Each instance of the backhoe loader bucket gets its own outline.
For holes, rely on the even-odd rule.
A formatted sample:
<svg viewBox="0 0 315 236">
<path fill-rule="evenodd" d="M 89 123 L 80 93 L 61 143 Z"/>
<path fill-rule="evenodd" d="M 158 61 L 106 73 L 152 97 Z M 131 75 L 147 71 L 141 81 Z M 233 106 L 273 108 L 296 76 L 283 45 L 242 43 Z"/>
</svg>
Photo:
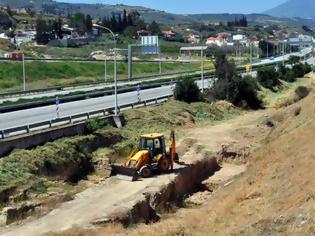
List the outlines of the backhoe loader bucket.
<svg viewBox="0 0 315 236">
<path fill-rule="evenodd" d="M 137 181 L 139 179 L 139 175 L 137 171 L 135 169 L 129 168 L 123 166 L 117 165 L 112 165 L 112 170 L 111 174 L 112 176 L 116 176 L 120 179 L 130 181 Z"/>
</svg>

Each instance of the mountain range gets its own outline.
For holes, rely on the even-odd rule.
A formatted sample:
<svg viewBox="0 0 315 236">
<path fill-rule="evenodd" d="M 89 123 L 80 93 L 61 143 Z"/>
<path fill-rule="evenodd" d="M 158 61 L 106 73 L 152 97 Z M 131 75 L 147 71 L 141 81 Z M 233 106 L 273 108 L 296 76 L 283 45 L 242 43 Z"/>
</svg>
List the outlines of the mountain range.
<svg viewBox="0 0 315 236">
<path fill-rule="evenodd" d="M 276 7 L 265 12 L 265 14 L 266 14 L 277 17 L 290 17 L 288 18 L 297 17 L 309 19 L 315 19 L 315 0 L 289 0 Z"/>
<path fill-rule="evenodd" d="M 163 24 L 188 24 L 201 22 L 208 23 L 233 21 L 234 19 L 243 16 L 240 14 L 199 14 L 183 15 L 170 13 L 158 10 L 151 9 L 139 6 L 129 6 L 122 4 L 113 5 L 105 4 L 94 4 L 72 3 L 57 2 L 53 0 L 0 0 L 0 5 L 5 6 L 9 5 L 12 9 L 19 8 L 27 8 L 34 11 L 57 15 L 60 14 L 65 15 L 80 12 L 91 15 L 95 17 L 99 17 L 110 16 L 116 13 L 121 13 L 125 8 L 127 11 L 136 10 L 141 14 L 145 21 L 150 22 L 154 20 Z M 314 22 L 309 19 L 315 19 L 315 0 L 288 0 L 287 2 L 262 14 L 250 14 L 246 15 L 248 21 L 254 24 L 260 25 L 272 23 L 279 24 L 286 24 L 299 26 L 304 25 L 313 26 Z"/>
</svg>

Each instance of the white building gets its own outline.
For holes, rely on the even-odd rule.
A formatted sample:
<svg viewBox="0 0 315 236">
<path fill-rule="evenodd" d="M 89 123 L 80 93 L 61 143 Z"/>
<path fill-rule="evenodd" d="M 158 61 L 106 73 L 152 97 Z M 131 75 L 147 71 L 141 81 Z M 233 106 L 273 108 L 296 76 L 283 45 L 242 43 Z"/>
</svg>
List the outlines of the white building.
<svg viewBox="0 0 315 236">
<path fill-rule="evenodd" d="M 222 37 L 209 37 L 206 42 L 206 45 L 214 45 L 220 47 L 227 45 L 227 43 L 226 39 L 225 39 Z"/>
</svg>

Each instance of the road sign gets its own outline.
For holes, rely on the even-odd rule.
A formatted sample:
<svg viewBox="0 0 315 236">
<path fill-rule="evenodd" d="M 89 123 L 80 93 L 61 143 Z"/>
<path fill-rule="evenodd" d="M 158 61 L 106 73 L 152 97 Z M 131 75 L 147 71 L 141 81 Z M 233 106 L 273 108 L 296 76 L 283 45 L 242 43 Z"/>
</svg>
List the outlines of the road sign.
<svg viewBox="0 0 315 236">
<path fill-rule="evenodd" d="M 246 73 L 250 73 L 251 71 L 251 66 L 252 65 L 248 64 L 244 67 L 246 67 Z"/>
<path fill-rule="evenodd" d="M 142 36 L 141 39 L 142 54 L 158 54 L 160 53 L 159 44 L 159 40 L 158 36 Z"/>
</svg>

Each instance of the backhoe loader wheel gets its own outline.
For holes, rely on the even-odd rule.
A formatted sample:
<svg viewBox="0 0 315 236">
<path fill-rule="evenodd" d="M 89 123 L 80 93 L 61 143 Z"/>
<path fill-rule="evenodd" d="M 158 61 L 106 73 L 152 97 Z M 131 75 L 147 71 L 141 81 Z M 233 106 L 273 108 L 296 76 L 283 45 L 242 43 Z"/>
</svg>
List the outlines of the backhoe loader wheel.
<svg viewBox="0 0 315 236">
<path fill-rule="evenodd" d="M 148 178 L 151 177 L 152 173 L 151 169 L 147 166 L 145 166 L 141 168 L 140 171 L 140 176 L 144 178 Z"/>
<path fill-rule="evenodd" d="M 161 172 L 165 172 L 169 170 L 170 165 L 170 161 L 167 159 L 163 159 L 159 161 L 159 169 Z"/>
</svg>

